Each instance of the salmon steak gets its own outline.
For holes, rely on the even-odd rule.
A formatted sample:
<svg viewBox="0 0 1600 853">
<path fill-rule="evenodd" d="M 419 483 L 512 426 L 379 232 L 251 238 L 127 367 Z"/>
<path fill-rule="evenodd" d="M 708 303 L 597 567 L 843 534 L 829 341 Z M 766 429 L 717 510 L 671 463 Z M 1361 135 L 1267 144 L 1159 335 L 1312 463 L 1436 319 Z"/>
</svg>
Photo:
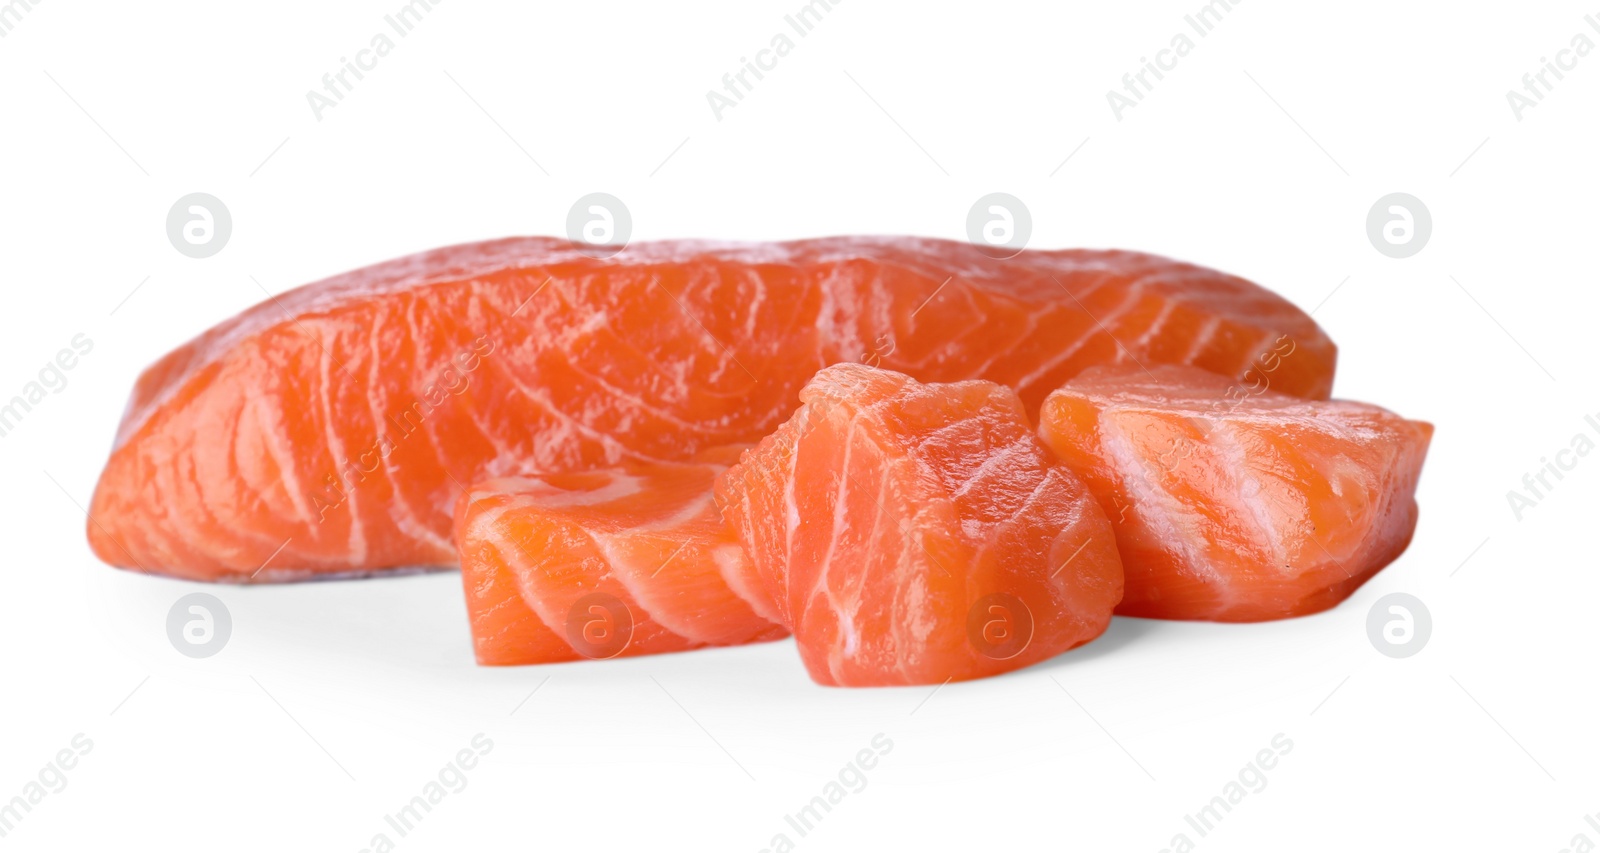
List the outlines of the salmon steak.
<svg viewBox="0 0 1600 853">
<path fill-rule="evenodd" d="M 1270 358 L 1245 382 L 1194 368 L 1126 365 L 1091 368 L 1048 396 L 1041 410 L 1039 432 L 1046 445 L 1087 483 L 1112 523 L 1124 567 L 1126 590 L 1117 613 L 1153 618 L 1250 622 L 1305 615 L 1335 606 L 1407 548 L 1418 520 L 1414 494 L 1433 429 L 1429 423 L 1408 420 L 1376 406 L 1353 402 L 1304 400 L 1271 390 Z"/>
<path fill-rule="evenodd" d="M 516 238 L 441 249 L 361 269 L 271 298 L 165 356 L 139 377 L 89 508 L 88 537 L 95 554 L 112 565 L 199 580 L 256 582 L 373 574 L 404 568 L 456 566 L 452 529 L 456 502 L 472 483 L 524 472 L 579 473 L 631 462 L 681 462 L 710 447 L 758 441 L 795 413 L 797 392 L 817 370 L 856 360 L 931 382 L 983 379 L 1012 387 L 1031 414 L 1051 391 L 1089 366 L 1129 362 L 1194 365 L 1241 379 L 1273 341 L 1292 339 L 1296 348 L 1272 378 L 1277 390 L 1317 400 L 1331 393 L 1336 347 L 1309 317 L 1281 298 L 1241 278 L 1162 258 L 1122 251 L 1028 251 L 1001 261 L 968 244 L 916 238 L 833 238 L 784 243 L 637 243 L 601 259 L 593 248 L 549 238 Z"/>
<path fill-rule="evenodd" d="M 713 479 L 738 457 L 738 449 L 717 448 L 688 463 L 627 463 L 615 468 L 575 473 L 503 478 L 476 484 L 462 496 L 457 509 L 456 535 L 477 661 L 485 665 L 513 665 L 642 655 L 773 640 L 785 637 L 763 592 L 749 585 L 754 576 L 744 552 L 723 523 L 712 496 Z"/>
<path fill-rule="evenodd" d="M 985 677 L 1025 667 L 1092 640 L 1106 629 L 1123 590 L 1122 569 L 1110 524 L 1083 482 L 1052 459 L 1037 437 L 1016 392 L 986 380 L 926 385 L 899 373 L 855 363 L 826 367 L 802 390 L 800 410 L 718 479 L 716 491 L 725 518 L 749 553 L 749 563 L 782 624 L 793 633 L 808 673 L 821 685 L 854 686 L 934 684 Z"/>
</svg>

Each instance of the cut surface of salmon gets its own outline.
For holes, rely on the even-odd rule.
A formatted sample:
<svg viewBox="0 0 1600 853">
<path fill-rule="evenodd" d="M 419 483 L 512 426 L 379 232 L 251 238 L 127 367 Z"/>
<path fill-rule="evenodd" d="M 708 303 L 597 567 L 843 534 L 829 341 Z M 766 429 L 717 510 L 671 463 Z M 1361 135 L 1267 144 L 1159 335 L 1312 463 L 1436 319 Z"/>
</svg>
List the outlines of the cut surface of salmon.
<svg viewBox="0 0 1600 853">
<path fill-rule="evenodd" d="M 456 532 L 477 660 L 484 665 L 514 665 L 641 655 L 780 639 L 788 633 L 763 613 L 765 597 L 739 587 L 753 577 L 743 551 L 724 524 L 712 498 L 713 478 L 738 454 L 717 449 L 690 463 L 634 463 L 590 472 L 499 478 L 474 485 L 458 503 Z"/>
<path fill-rule="evenodd" d="M 925 385 L 895 372 L 849 363 L 825 368 L 803 389 L 801 410 L 718 479 L 717 497 L 783 624 L 793 632 L 809 674 L 820 684 L 846 686 L 933 684 L 983 677 L 1021 668 L 1090 641 L 1104 631 L 1122 591 L 1121 569 L 1109 523 L 1084 485 L 1054 461 L 1040 444 L 1014 391 L 983 381 Z"/>
<path fill-rule="evenodd" d="M 1193 368 L 1151 365 L 1147 371 L 1136 366 L 1099 367 L 1086 371 L 1046 398 L 1040 417 L 1040 437 L 1093 490 L 1115 529 L 1126 576 L 1126 591 L 1117 613 L 1156 618 L 1248 622 L 1304 615 L 1333 607 L 1407 548 L 1418 518 L 1414 495 L 1433 428 L 1372 405 L 1345 401 L 1307 401 L 1265 390 L 1265 378 L 1251 385 Z"/>
<path fill-rule="evenodd" d="M 1336 348 L 1311 319 L 1288 302 L 1241 278 L 1144 254 L 1115 251 L 1029 251 L 997 261 L 973 245 L 936 240 L 882 237 L 739 244 L 684 241 L 634 244 L 609 257 L 560 239 L 517 238 L 442 249 L 369 267 L 274 297 L 167 355 L 140 376 L 90 507 L 89 539 L 97 555 L 113 565 L 203 580 L 254 582 L 375 573 L 402 567 L 455 565 L 450 525 L 455 501 L 469 483 L 526 470 L 568 474 L 630 461 L 681 461 L 710 446 L 757 441 L 794 412 L 797 392 L 819 368 L 856 360 L 906 373 L 922 381 L 990 380 L 1014 387 L 1032 413 L 1048 392 L 1088 366 L 1123 361 L 1186 363 L 1241 377 L 1261 351 L 1285 336 L 1298 344 L 1275 377 L 1275 388 L 1320 398 L 1331 390 Z"/>
</svg>

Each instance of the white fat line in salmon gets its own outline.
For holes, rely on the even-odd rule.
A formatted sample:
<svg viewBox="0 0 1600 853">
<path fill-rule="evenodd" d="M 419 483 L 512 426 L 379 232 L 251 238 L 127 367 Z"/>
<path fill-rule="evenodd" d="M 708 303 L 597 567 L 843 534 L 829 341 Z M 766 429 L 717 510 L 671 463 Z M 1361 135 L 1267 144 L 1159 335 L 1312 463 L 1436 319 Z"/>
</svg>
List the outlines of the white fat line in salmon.
<svg viewBox="0 0 1600 853">
<path fill-rule="evenodd" d="M 1192 814 L 1184 814 L 1183 821 L 1201 840 L 1208 835 L 1251 794 L 1259 794 L 1268 787 L 1268 771 L 1276 768 L 1281 758 L 1292 751 L 1295 743 L 1281 732 L 1272 737 L 1268 748 L 1259 749 L 1248 763 L 1238 771 L 1236 778 L 1227 782 L 1219 793 Z M 1160 853 L 1183 853 L 1194 849 L 1194 842 L 1185 830 L 1173 836 Z"/>
<path fill-rule="evenodd" d="M 1249 385 L 1236 383 L 1225 392 L 1225 399 L 1215 401 L 1206 416 L 1190 418 L 1190 422 L 1201 434 L 1201 439 L 1209 439 L 1214 426 L 1211 419 L 1234 412 L 1251 397 L 1266 392 L 1270 386 L 1269 375 L 1280 367 L 1283 359 L 1295 352 L 1295 342 L 1287 335 L 1282 335 L 1274 341 L 1275 346 L 1257 356 L 1243 375 L 1247 380 L 1253 371 L 1260 377 L 1259 383 L 1250 380 Z M 1111 494 L 1116 524 L 1126 523 L 1128 512 L 1136 503 L 1135 496 L 1128 493 L 1129 481 L 1134 481 L 1149 494 L 1161 490 L 1150 478 L 1150 472 L 1142 465 L 1131 465 L 1123 471 L 1123 488 Z M 1168 441 L 1168 449 L 1157 455 L 1157 462 L 1167 475 L 1175 472 L 1179 463 L 1193 454 L 1195 447 L 1194 439 L 1171 437 Z M 1252 497 L 1261 486 L 1258 480 L 1251 478 L 1246 483 L 1245 497 Z"/>
<path fill-rule="evenodd" d="M 798 447 L 800 443 L 822 420 L 815 415 L 819 405 L 813 403 L 805 406 L 803 418 L 798 427 L 798 435 L 794 442 L 781 445 L 777 448 L 781 458 L 787 462 Z M 896 351 L 897 345 L 891 334 L 886 333 L 877 337 L 870 352 L 863 352 L 855 361 L 870 367 L 877 368 L 881 367 L 883 359 L 891 355 Z"/>
<path fill-rule="evenodd" d="M 486 335 L 480 335 L 471 347 L 458 351 L 433 380 L 424 384 L 422 392 L 410 404 L 388 414 L 383 421 L 383 429 L 372 444 L 358 453 L 350 454 L 339 466 L 337 472 L 328 474 L 322 481 L 326 488 L 312 494 L 313 505 L 318 512 L 319 523 L 326 520 L 328 513 L 344 504 L 351 490 L 365 482 L 367 475 L 374 473 L 393 452 L 400 442 L 417 432 L 430 415 L 445 405 L 451 397 L 458 397 L 470 387 L 470 377 L 497 348 L 497 342 Z"/>
<path fill-rule="evenodd" d="M 1596 441 L 1583 431 L 1573 435 L 1569 442 L 1569 446 L 1555 452 L 1554 459 L 1541 455 L 1539 466 L 1532 472 L 1524 473 L 1521 484 L 1525 492 L 1514 489 L 1508 490 L 1506 497 L 1515 519 L 1520 523 L 1526 512 L 1549 498 L 1557 485 L 1564 479 L 1566 473 L 1572 472 L 1581 460 L 1597 447 Z M 1600 435 L 1600 417 L 1591 414 L 1584 417 L 1585 424 L 1595 435 Z"/>
<path fill-rule="evenodd" d="M 1225 414 L 1236 410 L 1248 397 L 1258 395 L 1270 389 L 1269 375 L 1280 367 L 1283 359 L 1293 354 L 1296 349 L 1295 341 L 1289 335 L 1281 335 L 1274 342 L 1274 347 L 1269 350 L 1263 350 L 1244 372 L 1241 379 L 1249 385 L 1235 383 L 1224 395 L 1227 399 L 1214 402 L 1213 409 L 1215 414 Z M 1259 383 L 1249 379 L 1253 371 L 1259 376 Z"/>
<path fill-rule="evenodd" d="M 496 744 L 485 734 L 481 732 L 472 736 L 468 748 L 462 748 L 421 788 L 419 793 L 391 814 L 384 814 L 383 819 L 386 829 L 373 835 L 366 847 L 361 848 L 360 853 L 385 853 L 394 849 L 396 837 L 402 839 L 413 833 L 425 818 L 451 794 L 458 794 L 467 789 L 469 772 L 477 767 L 481 759 L 492 751 Z"/>
<path fill-rule="evenodd" d="M 1270 374 L 1280 367 L 1283 360 L 1296 350 L 1295 342 L 1286 334 L 1275 339 L 1273 348 L 1262 352 L 1243 373 L 1242 382 L 1233 384 L 1224 392 L 1223 399 L 1214 401 L 1205 417 L 1190 419 L 1191 424 L 1199 430 L 1202 438 L 1209 438 L 1213 426 L 1212 419 L 1231 414 L 1252 397 L 1261 395 L 1270 389 Z M 1169 448 L 1158 455 L 1158 460 L 1168 472 L 1173 471 L 1178 462 L 1192 455 L 1194 448 L 1192 439 L 1169 438 Z M 1250 379 L 1254 372 L 1260 381 Z"/>
<path fill-rule="evenodd" d="M 49 794 L 58 794 L 67 788 L 68 782 L 67 772 L 76 767 L 81 757 L 91 752 L 95 743 L 81 732 L 72 736 L 68 748 L 62 748 L 38 771 L 36 779 L 28 781 L 22 788 L 20 793 L 0 803 L 0 838 L 6 838 L 14 831 L 24 818 L 33 812 Z"/>
<path fill-rule="evenodd" d="M 47 392 L 58 394 L 66 388 L 68 383 L 66 372 L 75 368 L 80 357 L 89 354 L 95 343 L 82 332 L 70 339 L 71 349 L 63 348 L 39 370 L 36 379 L 26 383 L 20 393 L 0 407 L 0 439 L 15 430 L 24 417 L 47 398 Z"/>
<path fill-rule="evenodd" d="M 794 812 L 783 816 L 787 829 L 774 835 L 765 847 L 761 848 L 761 853 L 783 853 L 795 849 L 795 843 L 788 833 L 794 832 L 796 838 L 804 838 L 814 832 L 823 819 L 850 794 L 860 794 L 868 785 L 868 771 L 876 768 L 881 758 L 893 751 L 894 743 L 888 736 L 880 732 L 871 737 L 870 748 L 862 748 L 837 772 L 836 778 L 826 783 L 818 794 Z"/>
</svg>

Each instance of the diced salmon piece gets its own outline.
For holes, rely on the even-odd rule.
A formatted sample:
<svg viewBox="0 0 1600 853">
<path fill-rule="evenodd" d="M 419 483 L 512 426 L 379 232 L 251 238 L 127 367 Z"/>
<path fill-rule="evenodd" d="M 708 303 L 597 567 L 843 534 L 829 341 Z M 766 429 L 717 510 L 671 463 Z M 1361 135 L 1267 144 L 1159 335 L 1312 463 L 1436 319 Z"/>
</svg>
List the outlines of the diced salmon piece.
<svg viewBox="0 0 1600 853">
<path fill-rule="evenodd" d="M 769 618 L 764 596 L 744 587 L 753 576 L 743 551 L 723 523 L 712 498 L 713 479 L 732 458 L 724 451 L 709 451 L 696 463 L 636 463 L 585 473 L 500 478 L 475 485 L 459 501 L 456 532 L 476 654 L 481 665 L 510 665 L 649 654 L 780 639 L 788 633 Z"/>
<path fill-rule="evenodd" d="M 851 363 L 824 368 L 801 392 L 801 410 L 717 480 L 717 501 L 743 544 L 781 622 L 793 632 L 811 678 L 825 685 L 858 686 L 933 684 L 989 676 L 1026 666 L 1089 641 L 1103 632 L 1122 593 L 1122 572 L 1109 523 L 1081 481 L 1053 461 L 1036 437 L 1015 391 L 983 381 L 925 385 L 891 371 Z"/>
<path fill-rule="evenodd" d="M 1270 390 L 1273 373 L 1264 370 L 1245 383 L 1191 367 L 1129 365 L 1089 369 L 1047 397 L 1041 412 L 1040 435 L 1061 460 L 1087 482 L 1114 526 L 1125 569 L 1126 591 L 1117 613 L 1157 618 L 1248 622 L 1304 615 L 1334 606 L 1407 548 L 1418 518 L 1414 495 L 1433 428 L 1371 405 L 1344 401 L 1306 401 Z"/>
</svg>

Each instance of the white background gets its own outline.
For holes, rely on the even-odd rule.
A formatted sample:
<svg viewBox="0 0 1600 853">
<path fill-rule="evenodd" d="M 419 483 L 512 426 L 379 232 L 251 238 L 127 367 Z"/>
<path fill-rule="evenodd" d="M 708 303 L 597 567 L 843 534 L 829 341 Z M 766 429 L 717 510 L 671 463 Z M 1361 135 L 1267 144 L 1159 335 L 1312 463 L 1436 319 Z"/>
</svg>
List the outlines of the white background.
<svg viewBox="0 0 1600 853">
<path fill-rule="evenodd" d="M 16 794 L 80 731 L 95 747 L 0 844 L 6 849 L 360 849 L 480 731 L 495 747 L 397 849 L 763 849 L 782 831 L 802 850 L 987 849 L 1159 850 L 1184 831 L 1199 850 L 1563 849 L 1600 807 L 1594 710 L 1595 519 L 1600 459 L 1586 459 L 1518 521 L 1505 496 L 1600 413 L 1594 345 L 1598 55 L 1588 56 L 1518 122 L 1504 95 L 1581 31 L 1595 4 L 1242 3 L 1119 123 L 1104 94 L 1180 31 L 1201 0 L 1130 3 L 842 3 L 719 122 L 704 95 L 777 33 L 802 2 L 441 4 L 319 122 L 304 95 L 380 30 L 401 0 L 252 4 L 48 1 L 0 39 L 1 398 L 10 399 L 78 332 L 95 342 L 66 385 L 0 440 L 0 512 L 8 544 L 0 610 L 0 801 Z M 1242 627 L 1119 619 L 1099 642 L 1022 673 L 940 689 L 837 690 L 813 686 L 789 643 L 615 662 L 499 670 L 475 667 L 456 575 L 257 588 L 211 588 L 110 570 L 86 549 L 83 512 L 136 374 L 163 353 L 272 292 L 422 248 L 513 234 L 561 234 L 571 202 L 591 191 L 613 192 L 632 208 L 636 237 L 791 238 L 840 233 L 904 233 L 962 238 L 968 206 L 986 192 L 1012 192 L 1032 208 L 1035 247 L 1112 246 L 1155 251 L 1246 275 L 1312 311 L 1342 348 L 1336 395 L 1377 402 L 1438 427 L 1420 490 L 1421 523 L 1412 549 L 1339 608 L 1312 618 Z M 168 207 L 196 190 L 221 197 L 234 215 L 232 242 L 207 261 L 180 256 L 163 232 Z M 166 612 L 182 593 L 215 593 L 233 614 L 231 643 L 207 661 L 179 656 L 165 637 Z M 1369 206 L 1396 190 L 1418 195 L 1433 212 L 1432 242 L 1407 261 L 1379 255 L 1364 234 Z M 1392 661 L 1368 643 L 1366 611 L 1387 592 L 1416 594 L 1433 613 L 1434 635 L 1417 657 Z M 1183 823 L 1280 732 L 1295 747 L 1207 838 Z M 784 824 L 879 732 L 895 747 L 807 838 Z"/>
</svg>

